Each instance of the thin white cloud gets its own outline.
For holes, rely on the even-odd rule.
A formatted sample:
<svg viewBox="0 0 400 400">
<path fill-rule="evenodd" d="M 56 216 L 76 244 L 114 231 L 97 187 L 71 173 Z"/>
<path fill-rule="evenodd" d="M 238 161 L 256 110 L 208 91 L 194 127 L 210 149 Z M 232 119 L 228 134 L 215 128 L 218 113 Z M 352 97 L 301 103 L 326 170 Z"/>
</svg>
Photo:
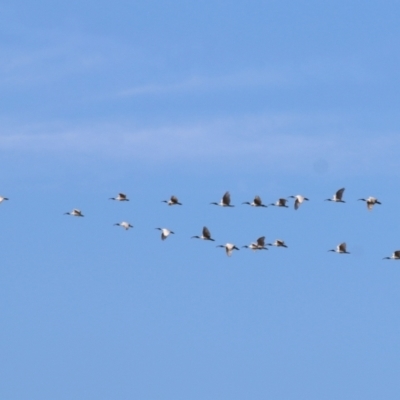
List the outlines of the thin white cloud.
<svg viewBox="0 0 400 400">
<path fill-rule="evenodd" d="M 399 170 L 400 164 L 396 150 L 400 144 L 400 136 L 396 133 L 387 133 L 379 136 L 339 131 L 335 127 L 334 118 L 320 117 L 304 117 L 293 115 L 277 115 L 215 120 L 211 122 L 180 126 L 138 128 L 128 124 L 111 124 L 107 125 L 67 127 L 62 125 L 38 125 L 32 126 L 3 128 L 0 134 L 0 152 L 21 152 L 26 154 L 37 153 L 49 156 L 89 155 L 96 158 L 117 158 L 126 163 L 130 162 L 160 164 L 201 165 L 205 168 L 213 169 L 222 164 L 229 165 L 233 168 L 266 168 L 293 173 L 308 173 L 312 168 L 319 169 L 318 163 L 323 162 L 323 168 L 335 173 L 357 174 L 376 173 L 394 174 L 393 168 Z"/>
</svg>

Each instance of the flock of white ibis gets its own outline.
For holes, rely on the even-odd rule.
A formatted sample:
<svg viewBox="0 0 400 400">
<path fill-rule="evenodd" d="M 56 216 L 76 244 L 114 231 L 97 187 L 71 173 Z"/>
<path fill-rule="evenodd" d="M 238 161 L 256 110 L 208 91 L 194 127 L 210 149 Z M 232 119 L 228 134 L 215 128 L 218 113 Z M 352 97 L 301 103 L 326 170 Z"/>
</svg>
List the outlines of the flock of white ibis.
<svg viewBox="0 0 400 400">
<path fill-rule="evenodd" d="M 278 239 L 273 243 L 265 243 L 265 237 L 261 236 L 253 243 L 241 247 L 246 248 L 256 251 L 263 250 L 268 250 L 267 246 L 273 246 L 286 248 L 288 247 L 283 240 Z M 231 203 L 230 193 L 227 191 L 219 202 L 212 202 L 209 204 L 225 207 L 235 207 Z M 360 198 L 357 200 L 366 202 L 367 208 L 370 212 L 376 204 L 382 204 L 376 197 Z M 340 188 L 331 198 L 324 200 L 339 203 L 345 203 L 343 196 L 345 188 Z M 261 207 L 265 208 L 269 206 L 263 203 L 260 196 L 255 196 L 252 202 L 243 202 L 242 204 L 254 207 Z M 301 204 L 310 199 L 301 195 L 296 195 L 287 197 L 294 199 L 294 209 L 297 211 Z M 209 229 L 204 226 L 200 236 L 191 236 L 193 238 L 210 241 L 215 241 L 211 236 Z M 227 255 L 231 256 L 234 250 L 240 250 L 235 244 L 229 243 L 216 246 L 225 249 Z M 346 243 L 340 243 L 333 249 L 327 251 L 342 254 L 350 254 L 347 250 Z M 280 198 L 274 203 L 268 204 L 270 206 L 283 207 L 288 208 L 288 198 Z M 162 228 L 158 227 L 157 230 L 161 231 L 161 239 L 165 241 L 174 232 L 166 228 Z M 182 205 L 176 196 L 171 196 L 170 199 L 161 201 L 169 206 Z M 110 200 L 121 201 L 130 201 L 125 193 L 120 193 L 115 197 L 111 197 Z M 127 230 L 134 227 L 129 222 L 124 221 L 113 224 L 119 226 Z M 74 209 L 70 212 L 63 213 L 69 215 L 77 217 L 84 217 L 80 209 Z M 395 250 L 390 257 L 385 257 L 382 259 L 387 259 L 400 260 L 400 250 Z M 0 196 L 0 203 L 10 199 L 6 197 Z"/>
</svg>

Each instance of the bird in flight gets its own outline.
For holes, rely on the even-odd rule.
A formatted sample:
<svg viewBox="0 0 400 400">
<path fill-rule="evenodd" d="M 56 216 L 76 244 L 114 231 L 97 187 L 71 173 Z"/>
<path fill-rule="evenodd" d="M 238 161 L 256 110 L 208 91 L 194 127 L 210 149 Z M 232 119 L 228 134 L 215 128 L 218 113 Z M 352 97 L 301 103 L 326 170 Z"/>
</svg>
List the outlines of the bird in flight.
<svg viewBox="0 0 400 400">
<path fill-rule="evenodd" d="M 385 257 L 382 259 L 390 259 L 399 260 L 400 258 L 400 250 L 395 250 L 397 251 L 394 251 L 392 255 L 389 257 Z"/>
<path fill-rule="evenodd" d="M 335 249 L 327 250 L 330 252 L 334 252 L 342 254 L 350 254 L 346 249 L 346 243 L 341 243 Z"/>
<path fill-rule="evenodd" d="M 220 206 L 225 207 L 234 207 L 234 206 L 230 204 L 231 200 L 229 191 L 227 191 L 223 196 L 219 203 L 215 202 L 209 203 L 211 204 Z"/>
<path fill-rule="evenodd" d="M 309 201 L 309 199 L 301 195 L 297 195 L 295 196 L 289 196 L 289 198 L 294 198 L 295 200 L 294 206 L 295 210 L 297 210 L 301 204 L 305 201 Z"/>
<path fill-rule="evenodd" d="M 179 201 L 177 197 L 173 195 L 172 195 L 169 200 L 165 200 L 161 201 L 166 203 L 170 206 L 177 205 L 182 205 Z"/>
<path fill-rule="evenodd" d="M 156 228 L 156 229 L 161 231 L 161 239 L 164 240 L 171 234 L 174 234 L 174 232 L 169 230 L 170 229 L 162 228 Z"/>
<path fill-rule="evenodd" d="M 273 243 L 268 243 L 267 246 L 286 247 L 284 248 L 287 248 L 288 247 L 283 240 L 278 239 Z"/>
<path fill-rule="evenodd" d="M 67 212 L 63 214 L 65 215 L 69 215 L 79 217 L 84 217 L 84 216 L 80 210 L 78 209 L 74 209 L 70 212 Z"/>
<path fill-rule="evenodd" d="M 287 203 L 287 199 L 283 198 L 279 198 L 276 202 L 277 203 L 272 203 L 269 205 L 273 206 L 282 207 L 288 208 L 289 207 L 285 204 Z"/>
<path fill-rule="evenodd" d="M 253 202 L 244 202 L 241 204 L 246 204 L 255 207 L 264 207 L 266 208 L 267 206 L 263 204 L 261 199 L 259 195 L 255 196 Z"/>
<path fill-rule="evenodd" d="M 226 245 L 219 245 L 215 247 L 220 247 L 225 248 L 227 256 L 231 257 L 233 250 L 239 250 L 239 248 L 235 246 L 236 245 L 229 243 L 224 244 Z"/>
<path fill-rule="evenodd" d="M 192 236 L 192 238 L 197 238 L 202 240 L 206 240 L 215 241 L 215 240 L 211 238 L 211 236 L 210 232 L 208 228 L 204 226 L 202 231 L 202 235 L 200 236 Z"/>
<path fill-rule="evenodd" d="M 120 223 L 115 223 L 114 226 L 120 226 L 126 230 L 128 230 L 130 228 L 134 228 L 132 227 L 134 226 L 129 223 L 125 221 L 124 221 Z"/>
<path fill-rule="evenodd" d="M 259 237 L 256 241 L 256 243 L 252 243 L 249 245 L 241 246 L 244 248 L 248 248 L 254 251 L 259 250 L 268 250 L 267 246 L 266 248 L 265 245 L 265 236 L 261 237 Z"/>
<path fill-rule="evenodd" d="M 120 193 L 116 196 L 118 197 L 109 198 L 112 200 L 121 201 L 129 201 L 129 199 L 128 199 L 126 194 L 122 193 Z"/>
<path fill-rule="evenodd" d="M 333 195 L 332 199 L 326 199 L 325 201 L 339 202 L 344 203 L 346 202 L 342 200 L 342 199 L 345 188 L 341 188 Z"/>
<path fill-rule="evenodd" d="M 375 197 L 371 197 L 371 196 L 365 199 L 363 198 L 358 200 L 361 201 L 365 201 L 367 206 L 367 208 L 370 212 L 375 204 L 379 204 L 380 206 L 381 202 L 379 201 Z"/>
</svg>

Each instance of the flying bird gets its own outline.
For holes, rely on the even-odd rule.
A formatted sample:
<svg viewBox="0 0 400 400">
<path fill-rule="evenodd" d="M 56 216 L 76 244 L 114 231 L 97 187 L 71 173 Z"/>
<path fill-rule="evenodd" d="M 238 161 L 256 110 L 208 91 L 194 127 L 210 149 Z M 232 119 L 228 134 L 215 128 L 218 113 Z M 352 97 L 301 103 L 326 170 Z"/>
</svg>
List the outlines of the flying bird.
<svg viewBox="0 0 400 400">
<path fill-rule="evenodd" d="M 381 202 L 379 200 L 374 197 L 369 197 L 365 199 L 364 198 L 360 199 L 357 200 L 361 201 L 365 201 L 368 209 L 369 211 L 372 210 L 372 209 L 375 204 L 379 204 L 380 206 Z"/>
<path fill-rule="evenodd" d="M 166 203 L 170 206 L 177 205 L 182 205 L 179 201 L 177 197 L 173 195 L 172 195 L 169 200 L 165 200 L 161 201 Z"/>
<path fill-rule="evenodd" d="M 382 259 L 390 259 L 399 260 L 400 258 L 400 250 L 395 250 L 397 251 L 394 251 L 392 255 L 389 257 L 385 257 Z"/>
<path fill-rule="evenodd" d="M 287 200 L 288 199 L 283 198 L 279 198 L 276 203 L 272 203 L 270 204 L 271 206 L 284 207 L 288 208 L 287 204 L 286 206 Z"/>
<path fill-rule="evenodd" d="M 227 256 L 231 256 L 233 250 L 239 250 L 239 248 L 235 246 L 236 245 L 229 243 L 224 244 L 226 245 L 220 245 L 215 247 L 220 247 L 225 248 Z"/>
<path fill-rule="evenodd" d="M 278 239 L 273 243 L 268 243 L 267 246 L 286 247 L 284 248 L 287 248 L 288 247 L 283 240 Z"/>
<path fill-rule="evenodd" d="M 70 212 L 67 212 L 63 214 L 65 215 L 69 215 L 79 217 L 84 217 L 84 216 L 80 210 L 78 209 L 74 209 Z"/>
<path fill-rule="evenodd" d="M 305 201 L 309 201 L 309 199 L 301 195 L 297 195 L 295 196 L 289 196 L 289 198 L 295 198 L 295 201 L 294 206 L 295 210 L 297 210 L 301 204 Z"/>
<path fill-rule="evenodd" d="M 248 248 L 254 251 L 257 250 L 267 250 L 269 249 L 265 247 L 265 236 L 264 236 L 257 239 L 256 243 L 252 243 L 249 245 L 241 246 L 244 248 Z"/>
<path fill-rule="evenodd" d="M 128 200 L 127 195 L 123 193 L 119 193 L 117 197 L 110 198 L 111 200 L 122 201 L 129 201 L 129 198 Z"/>
<path fill-rule="evenodd" d="M 174 232 L 169 230 L 170 229 L 162 228 L 154 228 L 161 231 L 161 239 L 164 240 L 171 234 L 174 234 Z"/>
<path fill-rule="evenodd" d="M 267 207 L 267 206 L 263 204 L 261 199 L 260 196 L 256 195 L 252 203 L 248 202 L 244 202 L 241 204 L 246 204 L 255 207 Z"/>
<path fill-rule="evenodd" d="M 196 238 L 204 240 L 216 241 L 215 240 L 211 238 L 211 235 L 209 229 L 207 227 L 203 227 L 202 234 L 201 236 L 192 236 L 192 238 Z"/>
<path fill-rule="evenodd" d="M 350 254 L 346 249 L 346 243 L 341 243 L 334 249 L 328 250 L 328 252 L 334 252 L 344 254 Z"/>
<path fill-rule="evenodd" d="M 219 203 L 213 202 L 209 204 L 211 204 L 220 206 L 225 207 L 234 207 L 234 206 L 230 204 L 231 200 L 230 197 L 230 193 L 227 191 L 223 196 Z"/>
<path fill-rule="evenodd" d="M 346 202 L 342 200 L 344 189 L 345 191 L 345 188 L 341 188 L 333 195 L 332 199 L 326 199 L 325 201 L 339 202 L 344 203 Z"/>
<path fill-rule="evenodd" d="M 132 227 L 134 226 L 129 223 L 125 221 L 124 221 L 120 223 L 115 223 L 114 226 L 120 226 L 126 230 L 128 230 L 130 228 L 134 228 Z"/>
<path fill-rule="evenodd" d="M 6 200 L 10 200 L 6 197 L 0 196 L 0 203 L 1 203 Z"/>
</svg>

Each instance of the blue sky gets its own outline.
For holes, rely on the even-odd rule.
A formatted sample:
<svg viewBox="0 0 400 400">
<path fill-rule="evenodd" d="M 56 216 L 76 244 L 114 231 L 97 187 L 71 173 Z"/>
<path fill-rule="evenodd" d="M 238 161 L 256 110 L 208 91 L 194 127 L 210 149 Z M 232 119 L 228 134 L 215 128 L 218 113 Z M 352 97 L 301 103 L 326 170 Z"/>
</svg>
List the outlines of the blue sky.
<svg viewBox="0 0 400 400">
<path fill-rule="evenodd" d="M 399 264 L 381 259 L 400 247 L 396 217 L 398 212 L 396 183 L 400 174 L 399 144 L 399 7 L 396 2 L 320 1 L 183 2 L 151 1 L 30 2 L 6 1 L 1 5 L 0 113 L 1 195 L 11 198 L 0 205 L 2 256 L 0 287 L 0 375 L 0 397 L 6 399 L 267 399 L 397 399 L 399 391 Z M 243 248 L 229 258 L 215 245 L 232 242 L 241 247 L 264 235 L 268 242 L 283 238 L 290 247 L 254 253 Z M 241 204 L 259 194 L 265 203 L 299 193 L 311 199 L 299 209 L 255 209 Z M 209 205 L 229 189 L 235 208 L 225 209 Z M 189 239 L 207 225 L 216 243 Z M 376 196 L 383 202 L 370 213 L 358 198 Z M 346 205 L 323 202 L 344 186 Z M 327 250 L 346 240 L 350 255 L 329 254 Z M 170 208 L 160 201 L 177 194 L 184 206 Z M 162 243 L 157 227 L 167 227 L 177 233 Z M 130 202 L 120 203 L 107 200 L 122 191 L 128 194 Z M 135 226 L 129 232 L 112 225 L 125 219 Z M 73 218 L 62 214 L 80 207 L 86 218 Z"/>
</svg>

